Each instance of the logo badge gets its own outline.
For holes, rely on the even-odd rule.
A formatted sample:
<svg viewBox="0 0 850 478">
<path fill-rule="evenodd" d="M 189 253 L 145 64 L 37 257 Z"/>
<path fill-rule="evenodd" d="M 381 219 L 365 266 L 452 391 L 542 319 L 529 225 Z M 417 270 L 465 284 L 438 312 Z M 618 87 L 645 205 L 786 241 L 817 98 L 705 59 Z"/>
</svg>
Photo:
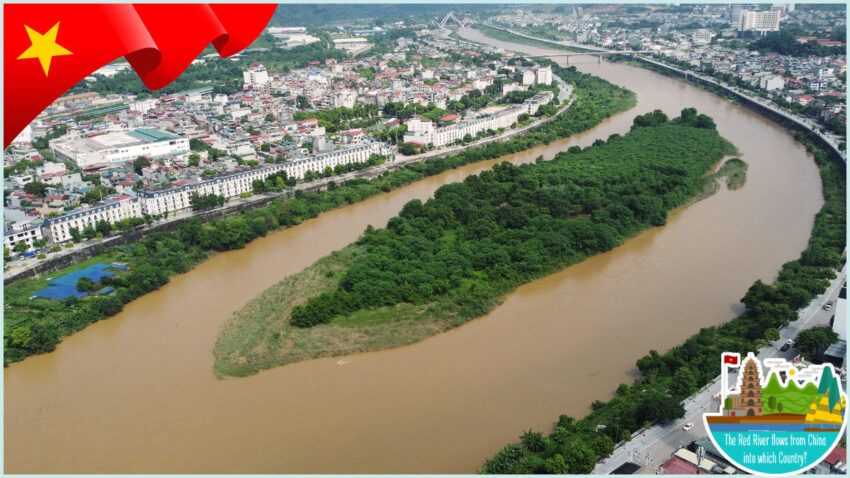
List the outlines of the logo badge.
<svg viewBox="0 0 850 478">
<path fill-rule="evenodd" d="M 822 461 L 837 444 L 844 431 L 846 399 L 840 381 L 831 364 L 800 366 L 781 358 L 764 359 L 764 365 L 750 352 L 742 361 L 739 353 L 724 353 L 721 358 L 722 374 L 720 412 L 704 414 L 706 429 L 712 442 L 724 457 L 739 468 L 750 473 L 777 476 L 795 474 L 810 469 Z M 735 386 L 729 387 L 729 369 L 735 369 L 737 376 Z"/>
</svg>

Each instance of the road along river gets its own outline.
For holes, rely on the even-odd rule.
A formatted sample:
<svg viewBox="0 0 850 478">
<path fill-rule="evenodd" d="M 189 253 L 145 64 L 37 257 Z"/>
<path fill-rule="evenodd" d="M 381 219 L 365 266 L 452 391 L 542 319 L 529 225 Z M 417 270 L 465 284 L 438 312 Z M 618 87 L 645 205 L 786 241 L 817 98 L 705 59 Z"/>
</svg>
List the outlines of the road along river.
<svg viewBox="0 0 850 478">
<path fill-rule="evenodd" d="M 660 108 L 672 117 L 690 105 L 714 118 L 722 135 L 734 143 L 749 166 L 747 185 L 737 191 L 725 191 L 671 215 L 667 226 L 647 231 L 622 246 L 518 289 L 487 316 L 414 345 L 385 351 L 309 361 L 270 370 L 248 378 L 219 380 L 212 375 L 212 349 L 219 328 L 231 313 L 270 285 L 355 240 L 367 225 L 382 226 L 410 199 L 428 199 L 436 188 L 492 166 L 493 161 L 466 166 L 319 217 L 255 241 L 242 250 L 221 253 L 154 292 L 131 303 L 120 314 L 65 339 L 55 352 L 30 358 L 5 370 L 5 471 L 12 473 L 348 473 L 470 473 L 526 428 L 548 431 L 559 414 L 584 415 L 593 399 L 607 399 L 619 383 L 632 380 L 635 360 L 652 348 L 662 350 L 679 343 L 702 327 L 727 321 L 738 311 L 740 298 L 756 278 L 772 281 L 781 264 L 797 257 L 804 247 L 822 198 L 818 172 L 811 158 L 782 128 L 745 109 L 683 82 L 627 65 L 602 63 L 590 58 L 579 68 L 637 92 L 639 105 L 584 134 L 502 159 L 518 164 L 627 131 L 635 115 Z M 523 51 L 543 49 L 490 40 L 468 29 L 463 36 Z"/>
</svg>

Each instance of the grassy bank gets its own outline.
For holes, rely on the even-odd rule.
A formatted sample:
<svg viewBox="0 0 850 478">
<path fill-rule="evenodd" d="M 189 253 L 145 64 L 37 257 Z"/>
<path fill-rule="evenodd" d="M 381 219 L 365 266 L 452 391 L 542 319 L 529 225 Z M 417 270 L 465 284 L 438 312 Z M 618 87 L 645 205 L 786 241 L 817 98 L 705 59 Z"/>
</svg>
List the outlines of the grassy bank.
<svg viewBox="0 0 850 478">
<path fill-rule="evenodd" d="M 268 289 L 251 301 L 224 324 L 214 348 L 214 370 L 217 376 L 248 376 L 263 369 L 314 358 L 349 354 L 359 352 L 385 349 L 414 343 L 462 323 L 451 303 L 444 301 L 416 305 L 404 304 L 359 312 L 320 326 L 309 328 L 291 327 L 288 319 L 293 306 L 302 303 L 315 294 L 336 289 L 344 273 L 366 251 L 362 246 L 351 245 L 323 258 L 304 270 L 287 278 Z"/>
<path fill-rule="evenodd" d="M 745 184 L 746 178 L 747 164 L 738 158 L 730 158 L 719 166 L 715 172 L 709 175 L 704 187 L 694 198 L 692 202 L 696 202 L 706 198 L 716 193 L 720 188 L 721 181 L 726 184 L 727 189 L 732 190 L 740 189 Z"/>
<path fill-rule="evenodd" d="M 119 274 L 109 285 L 115 287 L 115 291 L 107 296 L 59 302 L 55 300 L 29 297 L 45 285 L 40 279 L 22 279 L 4 288 L 5 317 L 4 328 L 4 364 L 21 360 L 30 355 L 52 351 L 62 338 L 92 323 L 120 313 L 124 305 L 166 284 L 172 276 L 186 272 L 216 252 L 241 248 L 254 239 L 274 230 L 296 225 L 323 212 L 363 200 L 460 166 L 522 151 L 588 130 L 610 116 L 633 107 L 636 103 L 634 93 L 593 76 L 581 73 L 572 68 L 553 67 L 553 72 L 575 87 L 576 98 L 569 110 L 552 120 L 510 140 L 467 149 L 457 154 L 412 164 L 370 180 L 356 179 L 329 185 L 328 190 L 307 194 L 298 191 L 293 199 L 278 198 L 265 208 L 242 212 L 237 216 L 213 221 L 205 224 L 196 219 L 180 226 L 177 231 L 156 233 L 130 245 L 130 251 L 121 251 L 116 248 L 105 251 L 103 257 L 128 263 L 130 271 Z M 69 273 L 75 266 L 51 273 L 53 277 Z"/>
<path fill-rule="evenodd" d="M 746 181 L 746 174 L 748 166 L 746 163 L 738 158 L 732 158 L 725 162 L 714 175 L 719 179 L 722 178 L 725 180 L 727 188 L 730 190 L 736 190 L 742 188 Z"/>
<path fill-rule="evenodd" d="M 408 344 L 484 315 L 519 285 L 550 274 L 616 246 L 649 227 L 665 224 L 668 211 L 683 205 L 719 177 L 704 175 L 722 156 L 735 151 L 712 127 L 694 127 L 706 117 L 686 108 L 684 117 L 635 128 L 624 136 L 615 135 L 583 150 L 575 146 L 555 159 L 517 167 L 504 163 L 462 182 L 441 187 L 429 202 L 411 201 L 381 230 L 368 229 L 358 242 L 269 289 L 230 319 L 222 329 L 214 351 L 218 374 L 242 375 L 272 366 L 315 357 L 343 355 L 354 351 L 375 350 Z M 324 278 L 312 291 L 305 287 L 305 276 Z M 352 250 L 358 253 L 343 269 L 334 256 L 351 258 Z"/>
</svg>

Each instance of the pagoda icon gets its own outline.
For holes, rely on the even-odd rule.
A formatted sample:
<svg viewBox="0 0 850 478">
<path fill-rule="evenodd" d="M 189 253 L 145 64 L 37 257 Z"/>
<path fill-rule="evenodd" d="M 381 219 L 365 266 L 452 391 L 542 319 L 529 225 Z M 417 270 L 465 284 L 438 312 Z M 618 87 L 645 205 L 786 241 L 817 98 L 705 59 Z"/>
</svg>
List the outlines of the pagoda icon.
<svg viewBox="0 0 850 478">
<path fill-rule="evenodd" d="M 746 416 L 763 416 L 762 391 L 760 373 L 760 368 L 754 357 L 749 357 L 745 365 L 741 383 L 741 391 L 739 407 L 744 410 Z"/>
<path fill-rule="evenodd" d="M 761 371 L 758 361 L 751 353 L 745 360 L 743 372 L 739 378 L 738 394 L 729 394 L 722 413 L 726 416 L 739 417 L 745 416 L 756 417 L 760 417 L 764 415 L 763 404 L 762 400 Z"/>
</svg>

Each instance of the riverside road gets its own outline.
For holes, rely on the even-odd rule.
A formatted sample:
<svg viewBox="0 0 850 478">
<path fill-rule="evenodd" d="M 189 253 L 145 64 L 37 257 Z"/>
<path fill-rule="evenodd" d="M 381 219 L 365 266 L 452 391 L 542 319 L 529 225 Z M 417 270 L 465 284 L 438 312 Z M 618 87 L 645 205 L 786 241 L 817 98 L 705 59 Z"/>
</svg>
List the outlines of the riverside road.
<svg viewBox="0 0 850 478">
<path fill-rule="evenodd" d="M 722 390 L 719 375 L 709 384 L 683 402 L 685 417 L 665 425 L 654 426 L 634 436 L 631 441 L 616 449 L 611 457 L 598 464 L 594 470 L 594 474 L 609 474 L 618 467 L 627 462 L 631 462 L 656 469 L 668 459 L 679 448 L 707 435 L 703 422 L 703 414 L 719 410 L 719 402 L 714 397 Z M 846 264 L 831 283 L 826 292 L 814 298 L 808 306 L 799 312 L 797 320 L 780 330 L 780 338 L 771 345 L 760 350 L 757 357 L 761 361 L 767 358 L 784 358 L 790 361 L 798 353 L 793 347 L 783 353 L 778 348 L 788 340 L 794 339 L 800 331 L 811 327 L 829 325 L 834 309 L 830 311 L 823 310 L 823 305 L 830 301 L 836 300 L 842 285 L 846 280 Z M 682 427 L 688 423 L 693 423 L 694 427 L 686 432 Z M 730 371 L 729 378 L 730 382 L 734 382 L 736 375 Z"/>
</svg>

